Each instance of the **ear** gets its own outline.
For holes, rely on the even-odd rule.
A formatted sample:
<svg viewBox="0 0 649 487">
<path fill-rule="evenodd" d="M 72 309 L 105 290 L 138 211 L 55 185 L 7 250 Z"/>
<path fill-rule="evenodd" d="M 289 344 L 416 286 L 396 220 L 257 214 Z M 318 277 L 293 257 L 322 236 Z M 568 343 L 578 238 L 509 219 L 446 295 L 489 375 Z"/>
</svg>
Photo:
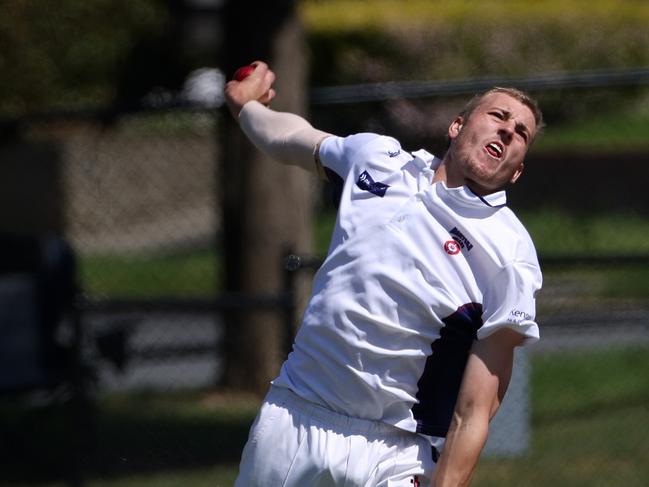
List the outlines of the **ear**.
<svg viewBox="0 0 649 487">
<path fill-rule="evenodd" d="M 516 170 L 512 176 L 509 183 L 513 184 L 518 180 L 523 173 L 525 167 L 524 162 L 521 162 L 519 166 Z"/>
<path fill-rule="evenodd" d="M 448 129 L 448 135 L 451 140 L 455 139 L 459 134 L 463 126 L 464 122 L 463 117 L 459 116 L 455 118 L 451 124 Z"/>
</svg>

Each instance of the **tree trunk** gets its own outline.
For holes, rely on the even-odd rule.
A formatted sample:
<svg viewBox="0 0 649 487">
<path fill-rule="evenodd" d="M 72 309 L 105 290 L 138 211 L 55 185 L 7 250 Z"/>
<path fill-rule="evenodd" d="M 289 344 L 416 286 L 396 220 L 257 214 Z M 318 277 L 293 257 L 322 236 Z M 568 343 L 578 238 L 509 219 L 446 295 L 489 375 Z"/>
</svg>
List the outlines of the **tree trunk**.
<svg viewBox="0 0 649 487">
<path fill-rule="evenodd" d="M 280 164 L 259 153 L 243 136 L 235 122 L 228 116 L 224 116 L 222 174 L 225 274 L 226 290 L 256 294 L 277 294 L 282 288 L 282 261 L 287 247 L 305 253 L 311 251 L 311 223 L 313 195 L 317 193 L 315 177 L 300 169 Z M 275 86 L 278 95 L 271 105 L 275 110 L 305 113 L 306 63 L 302 28 L 296 14 L 294 2 L 244 2 L 230 1 L 226 9 L 226 67 L 228 76 L 238 67 L 258 59 L 268 62 L 277 75 Z M 250 309 L 243 313 L 228 313 L 226 330 L 224 386 L 262 393 L 267 390 L 269 382 L 277 373 L 285 354 L 284 323 L 280 310 L 263 312 Z"/>
</svg>

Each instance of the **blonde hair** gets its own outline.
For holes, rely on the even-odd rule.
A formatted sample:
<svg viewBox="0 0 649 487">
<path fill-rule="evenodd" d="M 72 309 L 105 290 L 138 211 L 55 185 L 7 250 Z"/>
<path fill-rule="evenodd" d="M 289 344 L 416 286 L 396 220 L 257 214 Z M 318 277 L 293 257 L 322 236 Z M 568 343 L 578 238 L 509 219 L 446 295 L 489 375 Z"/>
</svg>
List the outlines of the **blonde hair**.
<svg viewBox="0 0 649 487">
<path fill-rule="evenodd" d="M 536 101 L 528 94 L 518 89 L 511 87 L 495 87 L 483 93 L 475 95 L 464 107 L 458 115 L 466 120 L 470 117 L 472 113 L 480 104 L 485 97 L 495 93 L 504 93 L 514 98 L 529 108 L 535 117 L 536 129 L 534 133 L 534 137 L 542 131 L 544 127 L 543 115 Z"/>
</svg>

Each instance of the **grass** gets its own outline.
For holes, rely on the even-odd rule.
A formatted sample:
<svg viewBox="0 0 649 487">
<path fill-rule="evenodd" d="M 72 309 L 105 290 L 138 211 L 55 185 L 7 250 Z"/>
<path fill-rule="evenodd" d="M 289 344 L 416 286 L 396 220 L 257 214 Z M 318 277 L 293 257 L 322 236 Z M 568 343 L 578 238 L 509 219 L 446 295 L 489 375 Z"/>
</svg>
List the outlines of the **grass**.
<svg viewBox="0 0 649 487">
<path fill-rule="evenodd" d="M 649 350 L 643 347 L 629 348 L 614 348 L 604 352 L 556 353 L 541 355 L 535 358 L 532 382 L 534 387 L 533 400 L 535 411 L 534 423 L 539 426 L 555 424 L 557 418 L 586 418 L 595 412 L 613 412 L 627 407 L 632 408 L 638 405 L 649 405 L 649 376 L 643 372 L 649 369 Z"/>
<path fill-rule="evenodd" d="M 646 465 L 646 456 L 649 452 L 649 446 L 643 432 L 649 422 L 649 414 L 644 407 L 637 405 L 622 405 L 612 415 L 607 409 L 593 410 L 590 414 L 573 418 L 558 415 L 552 424 L 534 428 L 533 453 L 525 458 L 510 460 L 483 460 L 478 469 L 474 483 L 476 487 L 536 486 L 579 487 L 591 486 L 609 487 L 613 486 L 638 487 L 646 486 L 649 479 L 649 469 Z"/>
<path fill-rule="evenodd" d="M 233 485 L 237 474 L 237 468 L 231 465 L 217 465 L 209 468 L 198 468 L 186 470 L 171 470 L 167 471 L 161 470 L 153 473 L 143 474 L 128 474 L 114 478 L 95 478 L 85 483 L 86 487 L 205 487 L 229 487 Z M 36 482 L 34 483 L 20 483 L 21 487 L 69 487 L 61 482 Z M 0 485 L 4 485 L 1 480 Z"/>
<path fill-rule="evenodd" d="M 240 394 L 197 393 L 105 395 L 96 402 L 93 415 L 83 419 L 66 405 L 49 406 L 26 409 L 3 405 L 0 411 L 2 437 L 7 440 L 0 445 L 0 468 L 3 472 L 0 485 L 17 486 L 59 487 L 65 485 L 58 478 L 65 478 L 73 459 L 71 455 L 76 441 L 80 441 L 80 463 L 93 479 L 86 484 L 92 486 L 123 486 L 176 485 L 199 486 L 232 485 L 240 453 L 259 403 L 257 398 Z M 81 440 L 76 436 L 80 426 L 83 433 Z"/>
<path fill-rule="evenodd" d="M 579 215 L 555 211 L 521 213 L 520 217 L 531 235 L 540 256 L 615 256 L 623 255 L 634 256 L 649 255 L 649 221 L 640 215 L 626 214 L 601 214 Z M 636 298 L 645 300 L 649 294 L 649 266 L 617 265 L 613 266 L 565 268 L 567 269 L 545 269 L 546 282 L 550 283 L 559 278 L 565 283 L 571 281 L 576 289 L 585 296 L 608 298 Z"/>
<path fill-rule="evenodd" d="M 124 297 L 159 297 L 164 296 L 187 297 L 205 297 L 213 296 L 219 286 L 220 268 L 221 262 L 215 250 L 199 250 L 172 254 L 157 255 L 135 254 L 112 254 L 80 256 L 79 270 L 82 287 L 86 293 L 97 296 Z"/>
<path fill-rule="evenodd" d="M 193 486 L 228 487 L 233 485 L 236 478 L 237 470 L 229 465 L 227 466 L 217 466 L 207 469 L 198 469 L 185 472 L 164 472 L 143 476 L 132 476 L 117 480 L 98 480 L 92 483 L 92 487 L 166 487 Z"/>
<path fill-rule="evenodd" d="M 518 212 L 519 217 L 529 232 L 540 255 L 618 255 L 622 254 L 645 255 L 649 253 L 649 220 L 642 215 L 626 213 L 622 214 L 613 213 L 607 214 L 577 214 L 564 211 L 540 211 L 538 212 Z"/>
<path fill-rule="evenodd" d="M 543 135 L 534 146 L 534 151 L 552 153 L 580 150 L 586 150 L 593 154 L 599 151 L 611 152 L 624 151 L 640 151 L 649 149 L 649 116 L 645 108 L 627 113 L 607 113 L 603 115 L 589 117 L 584 120 L 568 122 L 556 125 L 550 124 Z"/>
<path fill-rule="evenodd" d="M 649 347 L 638 346 L 634 348 L 578 352 L 558 352 L 533 355 L 531 368 L 532 444 L 529 454 L 518 458 L 484 458 L 478 467 L 473 485 L 477 487 L 541 486 L 576 487 L 644 486 L 649 484 L 649 468 L 646 459 L 649 454 L 649 438 L 646 434 L 649 416 Z M 93 456 L 102 461 L 95 461 L 86 485 L 92 487 L 231 486 L 236 475 L 239 454 L 258 404 L 258 399 L 230 394 L 185 393 L 170 395 L 141 394 L 104 396 L 99 402 L 96 428 L 98 443 L 94 445 Z M 43 456 L 60 457 L 65 441 L 61 444 L 61 410 L 44 413 L 24 412 L 10 416 L 4 411 L 3 418 L 11 418 L 14 430 L 28 426 L 31 437 L 23 440 L 36 453 L 41 453 L 41 463 L 17 463 L 5 454 L 0 459 L 3 475 L 0 484 L 15 487 L 64 487 L 63 482 L 43 477 Z M 35 466 L 40 469 L 41 480 L 24 481 L 28 474 L 36 475 Z"/>
<path fill-rule="evenodd" d="M 586 486 L 645 486 L 649 480 L 649 467 L 644 460 L 649 453 L 649 440 L 645 433 L 649 420 L 649 377 L 644 372 L 649 366 L 649 350 L 643 347 L 628 349 L 613 349 L 601 352 L 555 353 L 534 357 L 532 370 L 533 438 L 532 453 L 527 457 L 509 460 L 483 460 L 477 472 L 475 486 L 496 486 L 547 485 L 573 487 Z"/>
</svg>

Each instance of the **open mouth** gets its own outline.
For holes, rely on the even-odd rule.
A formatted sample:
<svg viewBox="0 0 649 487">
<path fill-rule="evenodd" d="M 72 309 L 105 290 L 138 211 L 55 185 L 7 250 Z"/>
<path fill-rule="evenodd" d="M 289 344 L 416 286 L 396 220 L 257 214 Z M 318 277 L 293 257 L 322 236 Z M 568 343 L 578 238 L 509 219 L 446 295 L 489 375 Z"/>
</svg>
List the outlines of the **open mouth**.
<svg viewBox="0 0 649 487">
<path fill-rule="evenodd" d="M 486 152 L 493 158 L 498 160 L 502 158 L 504 152 L 504 148 L 500 143 L 494 142 L 488 143 L 485 147 Z"/>
</svg>

